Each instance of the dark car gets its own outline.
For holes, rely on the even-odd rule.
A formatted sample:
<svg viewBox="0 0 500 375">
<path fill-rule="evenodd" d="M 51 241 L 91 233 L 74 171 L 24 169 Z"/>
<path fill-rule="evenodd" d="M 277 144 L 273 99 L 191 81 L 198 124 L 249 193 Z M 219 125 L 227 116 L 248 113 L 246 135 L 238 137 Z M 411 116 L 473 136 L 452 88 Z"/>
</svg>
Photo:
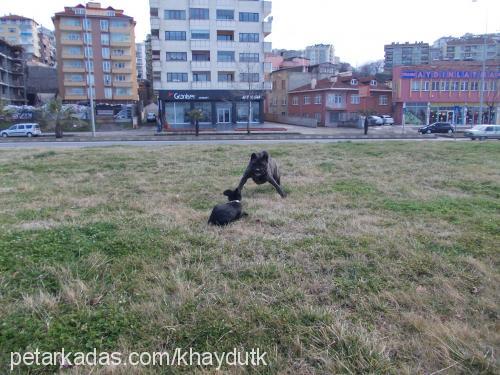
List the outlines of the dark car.
<svg viewBox="0 0 500 375">
<path fill-rule="evenodd" d="M 422 134 L 441 133 L 452 133 L 455 131 L 454 127 L 451 123 L 447 122 L 437 122 L 427 126 L 419 128 L 418 132 Z"/>
</svg>

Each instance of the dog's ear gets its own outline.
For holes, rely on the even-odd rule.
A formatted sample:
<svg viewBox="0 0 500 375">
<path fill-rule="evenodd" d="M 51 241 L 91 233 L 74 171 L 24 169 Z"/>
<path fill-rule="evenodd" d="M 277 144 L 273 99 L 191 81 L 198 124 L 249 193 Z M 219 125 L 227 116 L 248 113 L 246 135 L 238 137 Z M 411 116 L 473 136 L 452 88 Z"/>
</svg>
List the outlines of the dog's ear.
<svg viewBox="0 0 500 375">
<path fill-rule="evenodd" d="M 269 157 L 269 156 L 268 152 L 264 150 L 263 152 L 262 150 L 261 156 L 262 154 L 262 159 L 266 161 L 268 161 Z"/>
<path fill-rule="evenodd" d="M 228 197 L 230 197 L 233 193 L 234 192 L 230 190 L 226 190 L 223 192 L 223 196 L 224 195 Z"/>
<path fill-rule="evenodd" d="M 252 153 L 251 156 L 251 160 L 255 160 L 257 158 L 257 154 L 256 153 Z"/>
</svg>

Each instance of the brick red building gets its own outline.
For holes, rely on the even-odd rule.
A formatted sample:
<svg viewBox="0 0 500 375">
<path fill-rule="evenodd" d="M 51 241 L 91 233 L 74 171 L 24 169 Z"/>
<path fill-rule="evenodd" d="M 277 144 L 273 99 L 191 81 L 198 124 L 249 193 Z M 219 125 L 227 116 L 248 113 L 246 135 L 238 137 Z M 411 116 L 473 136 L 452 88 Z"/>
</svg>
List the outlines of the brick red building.
<svg viewBox="0 0 500 375">
<path fill-rule="evenodd" d="M 316 118 L 319 126 L 335 127 L 347 123 L 357 123 L 361 114 L 369 113 L 382 115 L 383 114 L 392 115 L 392 88 L 386 84 L 379 82 L 373 77 L 358 77 L 351 75 L 340 75 L 318 81 L 314 80 L 309 84 L 290 91 L 288 95 L 288 112 L 289 116 Z"/>
</svg>

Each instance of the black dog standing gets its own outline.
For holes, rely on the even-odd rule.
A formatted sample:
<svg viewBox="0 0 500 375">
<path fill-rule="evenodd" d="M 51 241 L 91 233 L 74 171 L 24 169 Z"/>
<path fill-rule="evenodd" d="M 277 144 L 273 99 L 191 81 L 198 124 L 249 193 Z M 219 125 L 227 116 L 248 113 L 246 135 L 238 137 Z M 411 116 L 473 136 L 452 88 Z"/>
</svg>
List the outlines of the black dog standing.
<svg viewBox="0 0 500 375">
<path fill-rule="evenodd" d="M 237 190 L 241 191 L 246 182 L 250 178 L 258 185 L 268 182 L 275 188 L 282 198 L 286 198 L 286 194 L 283 190 L 280 183 L 280 173 L 276 163 L 266 151 L 263 151 L 259 153 L 253 153 L 249 163 L 238 186 Z"/>
</svg>

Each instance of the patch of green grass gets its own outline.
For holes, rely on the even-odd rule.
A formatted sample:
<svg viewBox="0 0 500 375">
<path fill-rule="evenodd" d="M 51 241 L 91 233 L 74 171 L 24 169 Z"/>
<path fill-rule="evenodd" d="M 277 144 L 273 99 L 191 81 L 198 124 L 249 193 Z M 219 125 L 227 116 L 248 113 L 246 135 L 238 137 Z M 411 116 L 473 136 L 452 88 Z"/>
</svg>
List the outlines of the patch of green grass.
<svg viewBox="0 0 500 375">
<path fill-rule="evenodd" d="M 177 347 L 216 351 L 258 347 L 268 352 L 269 367 L 243 370 L 263 374 L 292 373 L 375 373 L 379 374 L 432 373 L 447 368 L 456 373 L 493 373 L 496 363 L 489 348 L 495 348 L 498 316 L 500 217 L 500 143 L 475 143 L 374 143 L 272 145 L 268 150 L 281 167 L 283 187 L 290 195 L 282 200 L 270 185 L 257 186 L 249 180 L 243 203 L 250 217 L 221 229 L 206 225 L 212 207 L 227 200 L 221 192 L 236 186 L 252 152 L 261 151 L 265 146 L 217 146 L 138 148 L 117 147 L 51 151 L 23 150 L 1 150 L 0 158 L 0 373 L 7 372 L 10 351 L 53 350 L 150 351 Z M 20 368 L 18 373 L 51 374 L 58 368 Z M 164 373 L 162 368 L 136 369 L 139 374 Z M 194 368 L 169 368 L 169 373 L 192 373 Z M 22 160 L 21 165 L 12 166 L 13 157 Z"/>
</svg>

